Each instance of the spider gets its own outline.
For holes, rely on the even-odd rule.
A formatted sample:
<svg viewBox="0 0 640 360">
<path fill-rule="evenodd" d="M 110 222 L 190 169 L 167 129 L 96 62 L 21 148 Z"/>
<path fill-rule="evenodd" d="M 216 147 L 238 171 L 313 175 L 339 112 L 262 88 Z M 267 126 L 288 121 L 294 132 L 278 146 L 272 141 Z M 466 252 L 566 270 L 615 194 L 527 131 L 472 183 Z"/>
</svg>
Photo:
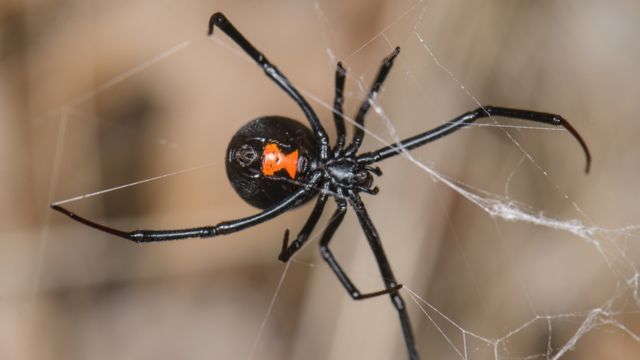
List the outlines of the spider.
<svg viewBox="0 0 640 360">
<path fill-rule="evenodd" d="M 312 107 L 279 69 L 249 42 L 220 11 L 211 16 L 208 28 L 209 36 L 217 26 L 265 71 L 266 76 L 276 83 L 301 109 L 310 125 L 310 129 L 295 120 L 280 116 L 263 116 L 248 122 L 231 139 L 226 154 L 226 170 L 230 182 L 241 198 L 262 211 L 254 215 L 209 226 L 174 230 L 146 230 L 124 231 L 94 222 L 65 209 L 57 203 L 50 204 L 52 208 L 83 224 L 101 231 L 139 243 L 225 235 L 260 224 L 318 197 L 308 219 L 293 242 L 289 242 L 289 229 L 285 230 L 279 260 L 287 262 L 306 242 L 317 223 L 330 196 L 334 197 L 337 207 L 320 240 L 321 255 L 352 299 L 360 300 L 388 294 L 398 314 L 409 358 L 419 359 L 405 303 L 399 292 L 403 286 L 396 280 L 375 227 L 359 193 L 378 194 L 378 187 L 373 186 L 374 176 L 382 176 L 381 170 L 373 164 L 429 143 L 463 128 L 481 118 L 498 116 L 564 127 L 580 144 L 586 156 L 586 173 L 590 169 L 591 158 L 587 145 L 575 129 L 562 117 L 554 114 L 492 106 L 483 106 L 463 114 L 433 129 L 371 152 L 357 154 L 364 137 L 364 118 L 400 52 L 399 47 L 383 60 L 375 79 L 355 118 L 355 127 L 351 142 L 347 145 L 343 107 L 346 70 L 339 61 L 335 73 L 335 91 L 333 115 L 337 139 L 332 147 L 326 132 Z M 348 206 L 353 208 L 377 262 L 385 287 L 378 291 L 363 293 L 357 288 L 335 258 L 329 246 L 332 237 L 344 219 Z"/>
</svg>

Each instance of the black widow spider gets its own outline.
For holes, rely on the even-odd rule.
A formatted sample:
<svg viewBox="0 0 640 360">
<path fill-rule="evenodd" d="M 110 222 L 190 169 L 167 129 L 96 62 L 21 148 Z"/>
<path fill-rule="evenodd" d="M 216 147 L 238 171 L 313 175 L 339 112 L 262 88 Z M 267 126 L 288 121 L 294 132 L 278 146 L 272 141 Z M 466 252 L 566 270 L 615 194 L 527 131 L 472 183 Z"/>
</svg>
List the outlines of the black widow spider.
<svg viewBox="0 0 640 360">
<path fill-rule="evenodd" d="M 586 155 L 586 173 L 590 169 L 591 156 L 585 142 L 573 127 L 559 115 L 509 108 L 485 106 L 463 114 L 435 128 L 372 152 L 357 155 L 364 136 L 364 118 L 401 49 L 396 49 L 384 59 L 366 99 L 362 103 L 355 119 L 356 124 L 351 143 L 345 144 L 345 125 L 342 108 L 346 72 L 341 63 L 337 63 L 334 107 L 333 111 L 337 137 L 335 145 L 330 146 L 328 137 L 315 112 L 306 100 L 281 72 L 237 30 L 223 14 L 218 12 L 211 16 L 209 23 L 209 36 L 216 26 L 227 35 L 264 70 L 265 74 L 279 86 L 298 104 L 311 126 L 311 130 L 294 120 L 279 116 L 266 116 L 255 119 L 243 126 L 231 139 L 226 156 L 226 169 L 230 182 L 241 197 L 248 203 L 264 210 L 255 215 L 210 226 L 175 230 L 146 230 L 124 231 L 102 225 L 77 215 L 54 202 L 50 207 L 77 221 L 98 230 L 139 243 L 214 236 L 233 233 L 265 222 L 318 196 L 315 206 L 295 241 L 289 244 L 289 229 L 285 233 L 279 260 L 286 262 L 303 246 L 318 221 L 330 194 L 335 198 L 337 208 L 320 241 L 321 254 L 351 297 L 357 300 L 388 294 L 399 315 L 402 330 L 410 359 L 419 359 L 408 314 L 399 290 L 403 287 L 396 280 L 373 223 L 358 193 L 377 194 L 378 188 L 373 186 L 373 175 L 380 176 L 382 172 L 372 164 L 426 144 L 456 131 L 482 118 L 498 116 L 562 126 L 571 133 L 580 144 Z M 386 289 L 362 294 L 348 277 L 334 257 L 328 245 L 346 213 L 348 203 L 353 208 L 374 254 Z"/>
</svg>

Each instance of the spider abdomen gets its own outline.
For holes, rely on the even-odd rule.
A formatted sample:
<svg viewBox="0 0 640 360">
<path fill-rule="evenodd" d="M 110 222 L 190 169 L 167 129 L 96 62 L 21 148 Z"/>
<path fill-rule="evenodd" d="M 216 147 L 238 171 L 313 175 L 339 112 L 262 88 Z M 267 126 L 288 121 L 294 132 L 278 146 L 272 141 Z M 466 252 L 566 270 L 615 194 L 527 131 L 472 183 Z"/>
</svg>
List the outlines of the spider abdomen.
<svg viewBox="0 0 640 360">
<path fill-rule="evenodd" d="M 238 130 L 229 143 L 226 156 L 226 167 L 228 178 L 236 192 L 248 203 L 259 208 L 265 209 L 277 204 L 298 190 L 305 184 L 311 165 L 317 161 L 319 148 L 311 130 L 295 120 L 279 116 L 265 116 L 250 121 Z M 296 205 L 302 204 L 313 196 L 309 196 Z"/>
</svg>

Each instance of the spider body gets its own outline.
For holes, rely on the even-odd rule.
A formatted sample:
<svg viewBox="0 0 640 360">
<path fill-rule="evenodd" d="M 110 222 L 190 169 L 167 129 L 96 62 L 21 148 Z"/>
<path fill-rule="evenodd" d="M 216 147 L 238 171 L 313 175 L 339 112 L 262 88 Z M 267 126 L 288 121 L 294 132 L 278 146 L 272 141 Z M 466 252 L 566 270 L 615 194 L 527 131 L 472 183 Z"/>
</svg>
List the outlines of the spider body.
<svg viewBox="0 0 640 360">
<path fill-rule="evenodd" d="M 300 184 L 305 184 L 308 179 L 308 175 L 318 170 L 322 171 L 323 179 L 331 184 L 329 191 L 334 192 L 340 190 L 356 190 L 374 194 L 378 192 L 378 187 L 372 188 L 373 176 L 382 174 L 379 168 L 373 168 L 359 163 L 355 156 L 346 155 L 341 151 L 335 152 L 331 158 L 325 159 L 320 158 L 318 146 L 311 131 L 298 121 L 280 116 L 268 116 L 255 119 L 240 128 L 232 138 L 227 149 L 226 158 L 227 176 L 234 189 L 243 200 L 257 208 L 266 209 L 280 202 L 300 188 Z M 313 192 L 307 197 L 296 202 L 296 206 L 302 205 L 314 197 L 317 192 Z"/>
<path fill-rule="evenodd" d="M 263 210 L 255 215 L 219 223 L 215 225 L 173 230 L 143 230 L 125 231 L 100 224 L 77 215 L 56 203 L 51 204 L 52 208 L 85 225 L 139 243 L 174 240 L 198 237 L 209 237 L 233 233 L 262 223 L 317 197 L 316 203 L 307 221 L 294 240 L 289 243 L 289 229 L 286 230 L 278 259 L 285 263 L 305 244 L 319 219 L 329 197 L 334 197 L 337 207 L 320 240 L 320 253 L 349 295 L 356 301 L 387 294 L 398 314 L 409 358 L 419 358 L 405 304 L 399 292 L 402 287 L 396 280 L 375 227 L 360 196 L 361 193 L 376 194 L 379 188 L 372 187 L 374 177 L 383 174 L 372 164 L 424 145 L 461 129 L 481 118 L 499 116 L 563 127 L 579 142 L 586 156 L 586 171 L 588 172 L 591 159 L 586 144 L 574 128 L 562 117 L 554 114 L 501 107 L 483 106 L 465 113 L 430 130 L 368 153 L 357 154 L 364 137 L 364 119 L 400 51 L 398 47 L 383 61 L 366 98 L 362 103 L 355 117 L 355 127 L 351 143 L 346 144 L 345 125 L 342 112 L 343 94 L 346 72 L 341 63 L 337 64 L 335 80 L 334 121 L 337 133 L 335 143 L 331 146 L 326 132 L 312 107 L 281 72 L 237 30 L 223 14 L 215 13 L 209 20 L 209 35 L 216 26 L 227 35 L 264 70 L 265 75 L 273 81 L 298 104 L 309 123 L 310 129 L 295 120 L 278 116 L 265 116 L 251 121 L 242 127 L 232 138 L 227 149 L 226 164 L 227 173 L 232 186 L 245 201 Z M 363 293 L 355 286 L 332 253 L 329 244 L 342 221 L 349 206 L 353 209 L 378 265 L 384 286 L 382 290 Z"/>
</svg>

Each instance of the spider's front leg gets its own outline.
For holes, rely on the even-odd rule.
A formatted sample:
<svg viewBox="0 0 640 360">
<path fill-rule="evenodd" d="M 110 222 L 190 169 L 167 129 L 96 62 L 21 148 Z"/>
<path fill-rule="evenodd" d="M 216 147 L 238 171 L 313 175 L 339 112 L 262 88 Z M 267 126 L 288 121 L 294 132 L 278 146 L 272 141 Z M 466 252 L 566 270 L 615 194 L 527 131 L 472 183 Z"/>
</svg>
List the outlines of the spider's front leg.
<svg viewBox="0 0 640 360">
<path fill-rule="evenodd" d="M 392 53 L 384 59 L 377 74 L 376 78 L 370 89 L 366 99 L 362 102 L 355 119 L 356 122 L 352 142 L 345 151 L 346 156 L 351 156 L 355 155 L 363 141 L 364 135 L 364 119 L 380 89 L 393 65 L 394 60 L 398 55 L 400 51 L 400 47 L 396 47 Z"/>
<path fill-rule="evenodd" d="M 336 143 L 334 149 L 334 157 L 339 156 L 343 149 L 345 143 L 346 129 L 343 114 L 344 92 L 346 72 L 341 62 L 338 62 L 336 67 L 335 82 L 335 92 L 334 99 L 333 116 L 336 129 Z"/>
<path fill-rule="evenodd" d="M 482 118 L 498 116 L 520 120 L 536 122 L 565 128 L 576 140 L 582 148 L 586 158 L 585 172 L 589 173 L 591 162 L 591 157 L 589 149 L 586 143 L 574 127 L 565 119 L 561 116 L 556 114 L 492 106 L 484 106 L 463 114 L 441 125 L 422 133 L 393 144 L 384 147 L 378 150 L 358 155 L 357 161 L 362 164 L 370 164 L 381 161 L 393 156 L 400 154 L 404 151 L 412 150 L 455 132 L 469 125 Z"/>
</svg>

